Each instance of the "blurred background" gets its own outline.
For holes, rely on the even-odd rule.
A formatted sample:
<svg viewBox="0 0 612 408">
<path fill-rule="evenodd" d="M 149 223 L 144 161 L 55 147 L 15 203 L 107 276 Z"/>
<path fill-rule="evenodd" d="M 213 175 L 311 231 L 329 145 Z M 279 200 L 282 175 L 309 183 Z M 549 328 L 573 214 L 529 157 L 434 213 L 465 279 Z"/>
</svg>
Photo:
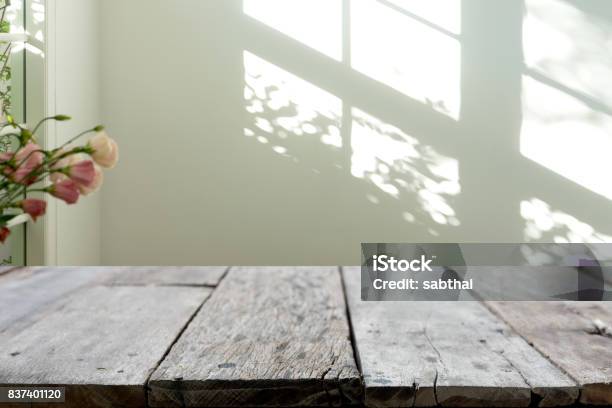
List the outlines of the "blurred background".
<svg viewBox="0 0 612 408">
<path fill-rule="evenodd" d="M 612 2 L 605 0 L 222 0 L 28 0 L 23 3 L 26 24 L 43 24 L 39 58 L 25 69 L 26 87 L 45 91 L 27 98 L 26 110 L 70 114 L 77 120 L 47 130 L 51 141 L 69 137 L 79 130 L 102 121 L 121 147 L 121 163 L 108 176 L 101 192 L 68 210 L 62 203 L 26 235 L 24 260 L 31 264 L 88 265 L 289 265 L 359 264 L 361 242 L 612 242 L 612 159 Z M 38 9 L 38 20 L 27 16 Z"/>
</svg>

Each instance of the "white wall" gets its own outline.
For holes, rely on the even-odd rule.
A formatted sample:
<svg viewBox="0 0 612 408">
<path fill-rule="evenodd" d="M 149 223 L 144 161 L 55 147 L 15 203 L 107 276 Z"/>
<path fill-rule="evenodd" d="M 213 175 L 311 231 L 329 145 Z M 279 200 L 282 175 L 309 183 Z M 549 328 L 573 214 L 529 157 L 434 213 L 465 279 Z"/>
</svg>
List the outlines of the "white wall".
<svg viewBox="0 0 612 408">
<path fill-rule="evenodd" d="M 612 98 L 591 77 L 610 77 L 612 62 L 600 60 L 612 35 L 610 2 L 549 0 L 539 2 L 471 0 L 456 3 L 459 17 L 435 14 L 451 10 L 450 3 L 413 10 L 426 23 L 416 22 L 399 9 L 384 9 L 369 0 L 353 1 L 352 49 L 346 48 L 348 30 L 328 22 L 348 11 L 341 3 L 309 1 L 315 7 L 331 7 L 310 21 L 306 12 L 285 18 L 265 11 L 281 9 L 265 0 L 250 5 L 252 18 L 244 15 L 241 0 L 103 0 L 100 15 L 102 50 L 100 68 L 104 121 L 121 146 L 122 163 L 108 175 L 102 198 L 102 262 L 111 264 L 358 264 L 360 242 L 492 242 L 572 240 L 581 241 L 612 240 L 610 190 L 600 178 L 609 169 L 597 154 L 608 147 Z M 66 42 L 66 61 L 81 61 L 77 49 L 93 62 L 94 54 L 85 44 L 96 28 L 71 34 L 68 7 L 90 7 L 90 1 L 66 0 Z M 90 93 L 86 80 L 96 67 L 87 63 L 85 73 L 66 64 L 66 79 L 82 78 L 72 92 Z M 67 92 L 65 110 L 86 121 L 95 117 L 95 108 L 79 116 L 79 106 L 69 106 Z M 245 75 L 264 101 L 245 94 Z M 561 38 L 562 49 L 550 49 L 551 39 Z M 541 76 L 524 73 L 523 60 Z M 96 226 L 83 206 L 81 219 Z M 353 53 L 354 68 L 345 61 Z M 369 2 L 373 10 L 358 9 Z M 68 240 L 79 240 L 77 231 Z M 585 72 L 579 79 L 571 73 Z"/>
<path fill-rule="evenodd" d="M 51 59 L 52 67 L 50 67 L 52 75 L 49 79 L 52 92 L 50 105 L 55 110 L 49 114 L 61 113 L 73 116 L 73 121 L 60 123 L 55 127 L 56 143 L 61 144 L 82 131 L 101 123 L 100 95 L 99 26 L 99 0 L 51 0 L 48 5 L 48 15 L 55 39 L 49 38 L 55 51 Z M 68 206 L 62 203 L 57 203 L 57 223 L 55 228 L 56 256 L 55 263 L 59 265 L 99 265 L 101 261 L 101 241 L 100 198 L 99 193 L 88 197 L 83 197 L 76 206 Z"/>
</svg>

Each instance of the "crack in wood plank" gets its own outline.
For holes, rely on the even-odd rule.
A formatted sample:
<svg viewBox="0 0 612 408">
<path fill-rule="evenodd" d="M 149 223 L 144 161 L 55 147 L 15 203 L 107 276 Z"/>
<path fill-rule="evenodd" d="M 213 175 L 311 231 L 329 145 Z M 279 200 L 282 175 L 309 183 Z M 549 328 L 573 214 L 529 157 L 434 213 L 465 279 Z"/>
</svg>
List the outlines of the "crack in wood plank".
<svg viewBox="0 0 612 408">
<path fill-rule="evenodd" d="M 486 302 L 490 308 L 540 353 L 558 368 L 576 381 L 579 387 L 578 401 L 583 404 L 603 405 L 612 404 L 612 348 L 608 337 L 589 334 L 594 318 L 600 318 L 612 321 L 612 304 L 604 302 L 578 302 L 561 301 L 557 302 Z"/>
<path fill-rule="evenodd" d="M 302 367 L 304 375 L 302 384 L 311 393 L 301 395 L 300 403 L 334 405 L 341 401 L 358 403 L 365 399 L 366 404 L 383 407 L 440 405 L 449 404 L 503 404 L 503 397 L 512 403 L 543 407 L 580 401 L 584 403 L 600 403 L 610 397 L 610 382 L 585 382 L 581 375 L 587 372 L 568 369 L 567 363 L 559 360 L 559 351 L 552 353 L 548 348 L 555 337 L 538 338 L 550 326 L 546 319 L 551 314 L 530 312 L 527 317 L 537 322 L 525 329 L 520 316 L 499 312 L 497 308 L 485 303 L 486 308 L 500 318 L 498 325 L 477 307 L 468 303 L 442 304 L 433 308 L 424 308 L 423 303 L 409 306 L 413 312 L 428 311 L 425 319 L 419 319 L 401 311 L 392 315 L 374 317 L 374 324 L 389 318 L 389 329 L 398 336 L 393 342 L 381 344 L 394 355 L 382 354 L 383 358 L 398 359 L 403 344 L 409 340 L 414 342 L 414 358 L 421 359 L 424 365 L 433 363 L 433 370 L 418 371 L 424 367 L 413 366 L 414 371 L 392 361 L 400 371 L 395 383 L 383 374 L 373 374 L 369 354 L 372 350 L 361 346 L 364 334 L 361 315 L 365 312 L 356 307 L 346 269 L 330 268 L 328 272 L 337 276 L 339 283 L 319 275 L 313 282 L 298 273 L 294 279 L 283 279 L 281 287 L 290 288 L 291 296 L 285 298 L 269 288 L 252 293 L 258 299 L 248 308 L 241 304 L 253 301 L 245 293 L 226 304 L 218 302 L 214 314 L 224 316 L 234 306 L 241 310 L 228 325 L 251 324 L 242 314 L 263 313 L 285 337 L 262 348 L 258 346 L 260 339 L 244 345 L 250 333 L 242 334 L 244 338 L 220 338 L 197 357 L 209 359 L 209 352 L 227 350 L 226 359 L 213 366 L 203 379 L 208 385 L 201 390 L 214 394 L 230 390 L 229 406 L 240 406 L 245 400 L 248 384 L 255 385 L 254 391 L 264 398 L 277 398 L 279 393 L 301 393 L 304 389 L 296 387 L 295 379 L 286 378 L 294 368 L 295 362 L 317 348 L 306 342 L 302 348 L 294 348 L 292 330 L 300 330 L 300 325 L 310 324 L 317 328 L 317 335 L 311 340 L 325 343 L 325 347 L 316 353 L 317 363 Z M 505 367 L 517 376 L 511 388 L 501 383 L 499 390 L 467 398 L 472 383 L 462 384 L 457 374 L 463 361 L 453 354 L 448 332 L 465 334 L 461 341 L 468 341 L 468 351 L 460 350 L 468 356 L 482 351 L 493 361 L 500 360 L 491 367 L 489 375 L 501 375 Z M 563 303 L 563 307 L 552 315 L 560 314 L 564 323 L 554 328 L 558 335 L 592 340 L 604 351 L 597 357 L 606 359 L 605 346 L 610 344 L 608 321 L 612 315 L 611 310 L 599 305 Z M 57 302 L 57 296 L 49 301 L 53 304 L 44 314 L 66 314 L 71 298 L 93 285 L 111 290 L 186 289 L 207 289 L 206 284 L 190 283 L 169 283 L 164 276 L 154 286 L 137 283 L 108 285 L 108 279 L 95 279 L 64 293 L 68 298 Z M 192 328 L 199 315 L 216 316 L 206 310 L 209 302 L 202 300 L 168 344 L 161 356 L 147 374 L 143 386 L 147 404 L 155 382 L 154 375 L 164 376 L 173 372 L 166 365 L 173 351 Z M 172 402 L 181 407 L 197 406 L 190 395 L 196 385 L 193 379 L 178 375 L 157 383 L 171 391 L 177 399 Z M 319 301 L 323 306 L 310 313 L 293 296 L 307 302 Z M 91 397 L 98 399 L 105 395 L 104 386 L 91 385 Z M 223 377 L 241 371 L 249 381 L 242 382 Z M 383 338 L 389 333 L 374 330 L 377 325 L 372 324 L 368 336 Z M 40 320 L 40 316 L 15 332 L 27 331 Z M 1 275 L 0 283 L 13 280 L 17 272 Z M 23 358 L 21 350 L 10 350 L 8 358 Z M 384 302 L 367 304 L 372 309 L 388 307 Z M 482 337 L 479 344 L 466 334 L 471 327 L 474 336 Z M 246 356 L 253 356 L 240 367 L 234 361 Z M 243 280 L 248 268 L 236 268 L 240 273 L 236 279 Z M 456 315 L 465 325 L 457 325 L 447 318 Z M 220 280 L 223 287 L 230 273 L 227 267 Z M 402 331 L 411 322 L 423 329 Z M 260 358 L 262 351 L 270 350 L 273 359 Z M 210 340 L 208 336 L 199 336 L 194 346 Z M 345 331 L 337 331 L 337 321 L 344 321 Z M 310 320 L 314 317 L 326 319 L 319 325 Z M 228 339 L 241 346 L 227 348 Z M 570 353 L 578 353 L 576 346 L 565 348 Z M 521 400 L 511 400 L 512 393 L 519 393 Z M 570 378 L 582 384 L 581 390 Z M 290 268 L 271 268 L 282 272 Z M 332 342 L 326 340 L 330 336 L 336 336 Z M 474 359 L 478 365 L 486 361 Z M 470 319 L 477 323 L 471 326 Z M 0 326 L 0 341 L 3 334 Z"/>
<path fill-rule="evenodd" d="M 440 404 L 437 392 L 438 380 L 439 376 L 439 372 L 437 368 L 436 367 L 435 375 L 433 383 L 433 388 L 434 400 L 436 405 L 439 406 Z"/>
<path fill-rule="evenodd" d="M 151 371 L 145 382 L 145 400 L 148 407 L 148 395 L 150 391 L 149 382 L 154 372 L 158 368 L 168 355 L 174 346 L 199 312 L 210 297 L 211 296 L 207 296 L 201 303 L 197 308 L 191 315 L 177 334 L 170 345 L 168 347 L 163 355 L 159 360 L 156 365 Z M 226 267 L 224 271 L 219 278 L 217 285 L 220 284 L 227 275 L 231 267 Z M 203 285 L 181 285 L 177 287 L 207 287 L 209 286 Z M 171 287 L 177 285 L 159 285 L 165 287 Z M 208 289 L 214 290 L 216 286 L 215 287 L 211 287 Z"/>
<path fill-rule="evenodd" d="M 496 317 L 479 302 L 361 302 L 360 268 L 345 268 L 343 272 L 347 289 L 357 351 L 365 384 L 365 405 L 376 407 L 400 407 L 450 405 L 465 406 L 529 406 L 534 400 L 532 392 L 546 396 L 546 404 L 574 402 L 578 395 L 576 384 L 517 335 L 501 320 Z"/>
<path fill-rule="evenodd" d="M 344 300 L 338 268 L 233 268 L 197 315 L 149 381 L 151 390 L 149 400 L 151 406 L 178 406 L 179 392 L 189 407 L 212 406 L 242 406 L 246 405 L 273 406 L 301 405 L 312 406 L 356 402 L 354 392 L 360 390 L 360 378 L 353 357 Z M 175 377 L 181 377 L 181 390 L 176 390 Z"/>
<path fill-rule="evenodd" d="M 4 386 L 59 386 L 66 387 L 68 397 L 64 407 L 91 407 L 108 408 L 113 406 L 132 407 L 141 407 L 145 405 L 146 381 L 185 321 L 210 293 L 209 289 L 157 287 L 112 287 L 97 285 L 74 293 L 31 325 L 21 331 L 0 335 L 0 383 Z"/>
</svg>

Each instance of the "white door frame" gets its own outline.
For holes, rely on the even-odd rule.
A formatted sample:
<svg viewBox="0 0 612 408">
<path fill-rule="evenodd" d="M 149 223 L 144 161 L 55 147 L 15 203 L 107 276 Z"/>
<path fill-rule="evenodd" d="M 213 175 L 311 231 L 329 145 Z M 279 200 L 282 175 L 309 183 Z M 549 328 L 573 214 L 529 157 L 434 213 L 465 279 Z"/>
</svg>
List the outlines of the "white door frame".
<svg viewBox="0 0 612 408">
<path fill-rule="evenodd" d="M 31 48 L 26 50 L 26 113 L 28 124 L 39 120 L 44 117 L 56 114 L 56 0 L 23 0 L 26 8 L 26 29 L 30 37 L 29 44 Z M 26 263 L 31 266 L 57 266 L 58 251 L 57 244 L 57 202 L 53 200 L 48 200 L 47 214 L 35 224 L 29 224 L 27 230 Z M 56 121 L 47 121 L 44 132 L 39 141 L 45 148 L 54 148 L 56 144 Z"/>
</svg>

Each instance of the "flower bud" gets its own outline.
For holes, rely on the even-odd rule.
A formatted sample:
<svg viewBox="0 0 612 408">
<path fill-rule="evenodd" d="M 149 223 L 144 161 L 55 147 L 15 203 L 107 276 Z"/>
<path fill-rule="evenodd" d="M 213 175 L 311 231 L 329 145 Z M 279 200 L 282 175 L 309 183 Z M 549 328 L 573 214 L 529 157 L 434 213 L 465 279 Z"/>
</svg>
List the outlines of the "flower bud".
<svg viewBox="0 0 612 408">
<path fill-rule="evenodd" d="M 91 194 L 97 191 L 101 186 L 103 182 L 104 178 L 104 174 L 102 170 L 98 165 L 94 165 L 94 176 L 93 180 L 91 184 L 87 186 L 83 185 L 79 185 L 79 189 L 82 195 L 86 196 Z"/>
<path fill-rule="evenodd" d="M 15 182 L 20 184 L 29 185 L 33 183 L 36 179 L 36 171 L 42 164 L 44 160 L 44 155 L 41 151 L 41 147 L 33 143 L 29 143 L 17 152 L 12 159 L 13 168 L 6 166 L 4 170 L 5 175 Z"/>
<path fill-rule="evenodd" d="M 94 181 L 95 175 L 95 167 L 94 163 L 90 160 L 83 160 L 69 166 L 66 173 L 70 179 L 76 182 L 79 186 L 90 187 Z"/>
<path fill-rule="evenodd" d="M 11 232 L 7 227 L 2 227 L 0 230 L 0 243 L 4 244 Z"/>
<path fill-rule="evenodd" d="M 30 215 L 35 222 L 38 217 L 44 216 L 46 212 L 47 203 L 45 201 L 37 199 L 28 199 L 21 201 L 20 206 L 26 214 Z"/>
<path fill-rule="evenodd" d="M 64 201 L 68 204 L 74 204 L 78 201 L 80 194 L 77 183 L 70 179 L 66 179 L 58 182 L 53 185 L 46 190 L 55 197 Z"/>
</svg>

